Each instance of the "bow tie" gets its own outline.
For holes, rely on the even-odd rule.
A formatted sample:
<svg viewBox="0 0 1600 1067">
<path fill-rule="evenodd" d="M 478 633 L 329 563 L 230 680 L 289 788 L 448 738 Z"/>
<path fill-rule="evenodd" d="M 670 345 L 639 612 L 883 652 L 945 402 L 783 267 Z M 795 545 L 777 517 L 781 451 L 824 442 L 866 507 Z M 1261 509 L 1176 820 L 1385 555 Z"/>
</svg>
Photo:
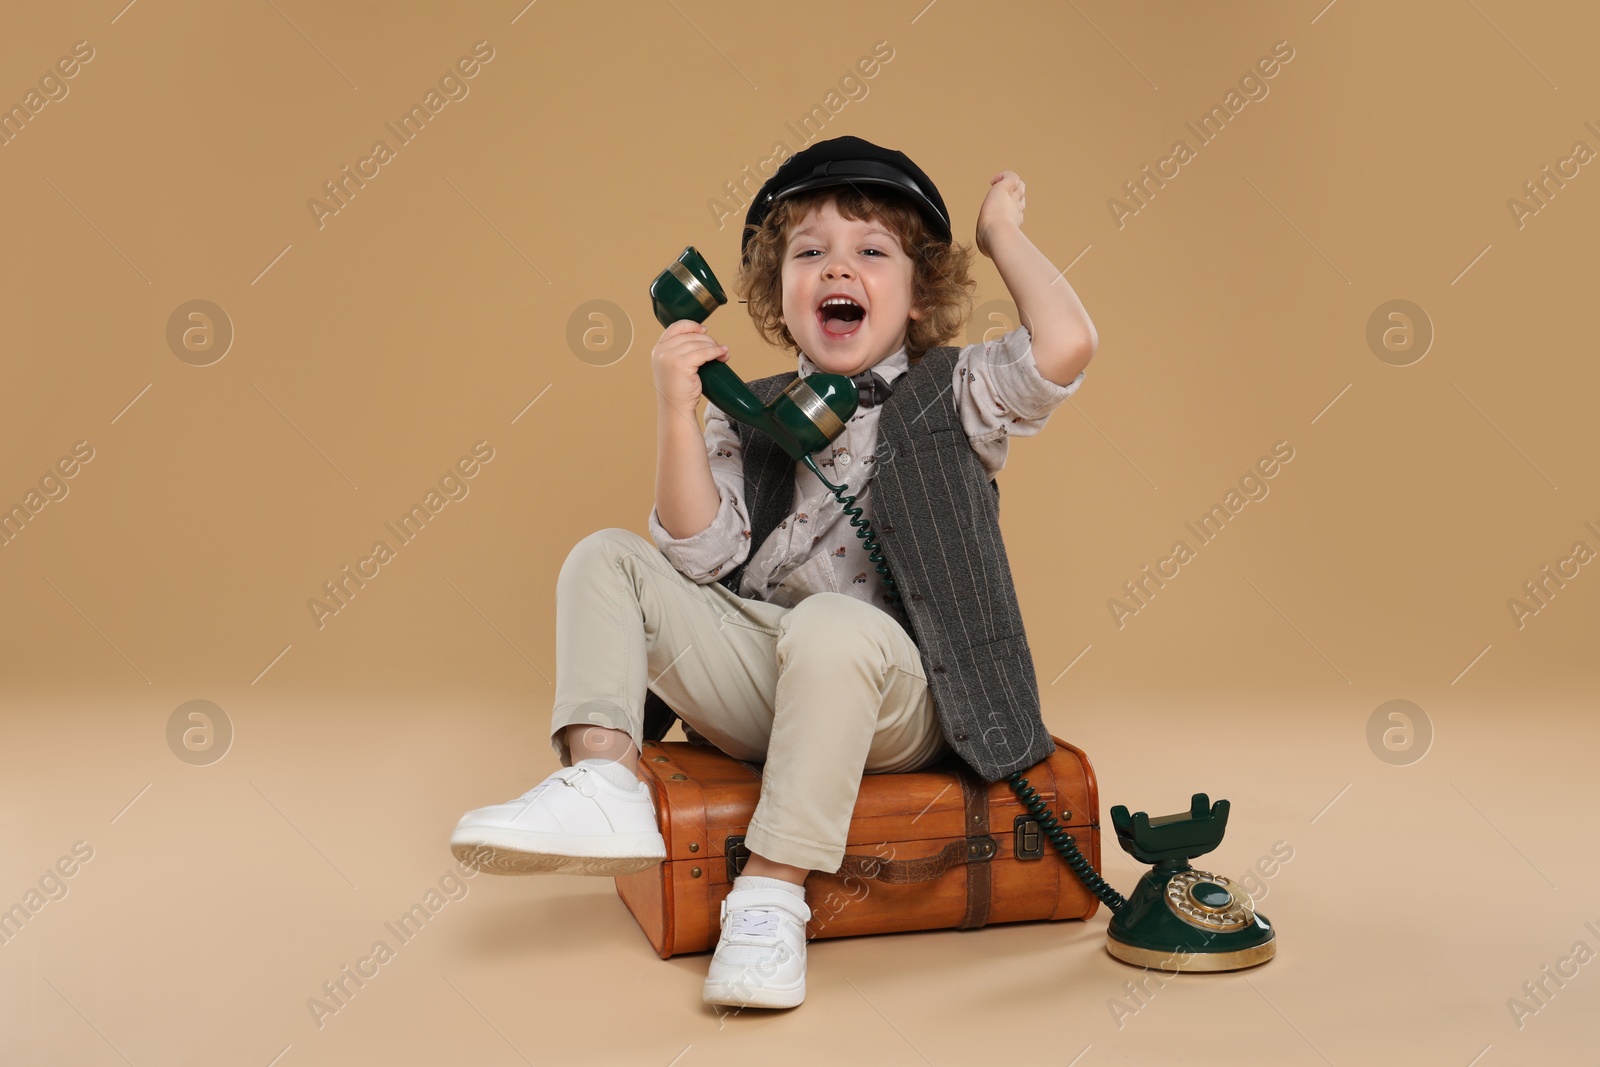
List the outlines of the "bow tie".
<svg viewBox="0 0 1600 1067">
<path fill-rule="evenodd" d="M 875 371 L 868 370 L 850 378 L 858 390 L 858 407 L 863 409 L 884 403 L 892 393 L 891 384 Z"/>
</svg>

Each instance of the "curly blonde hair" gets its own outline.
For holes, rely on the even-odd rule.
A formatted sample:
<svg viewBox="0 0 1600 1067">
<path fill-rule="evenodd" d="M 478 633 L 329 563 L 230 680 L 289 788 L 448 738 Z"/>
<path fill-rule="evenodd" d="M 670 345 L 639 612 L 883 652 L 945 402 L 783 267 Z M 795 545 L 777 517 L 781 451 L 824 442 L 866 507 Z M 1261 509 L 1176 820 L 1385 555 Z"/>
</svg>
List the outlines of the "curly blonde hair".
<svg viewBox="0 0 1600 1067">
<path fill-rule="evenodd" d="M 790 231 L 813 210 L 832 200 L 838 213 L 846 219 L 878 222 L 893 232 L 913 264 L 911 306 L 922 310 L 921 317 L 907 320 L 906 352 L 911 365 L 915 365 L 928 350 L 955 338 L 970 316 L 976 282 L 969 277 L 973 250 L 956 242 L 946 243 L 929 230 L 922 215 L 904 198 L 893 196 L 873 197 L 854 185 L 806 192 L 777 202 L 759 227 L 749 227 L 751 234 L 734 288 L 745 301 L 757 330 L 768 343 L 798 352 L 799 346 L 781 318 L 783 297 L 782 270 Z"/>
</svg>

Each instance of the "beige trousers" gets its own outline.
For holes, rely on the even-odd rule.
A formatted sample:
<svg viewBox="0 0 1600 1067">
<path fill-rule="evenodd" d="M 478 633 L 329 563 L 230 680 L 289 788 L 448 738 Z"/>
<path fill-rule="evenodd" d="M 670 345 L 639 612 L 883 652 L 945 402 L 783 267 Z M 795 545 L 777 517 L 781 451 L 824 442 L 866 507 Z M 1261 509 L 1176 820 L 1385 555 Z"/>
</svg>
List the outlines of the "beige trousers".
<svg viewBox="0 0 1600 1067">
<path fill-rule="evenodd" d="M 697 584 L 678 572 L 650 540 L 632 531 L 611 527 L 585 537 L 568 553 L 557 582 L 556 680 L 550 742 L 564 766 L 572 760 L 560 731 L 580 722 L 624 730 L 640 745 L 646 689 L 654 690 L 696 732 L 731 757 L 763 764 L 760 796 L 744 842 L 751 852 L 777 862 L 833 874 L 840 866 L 862 774 L 920 770 L 949 752 L 915 644 L 895 618 L 865 601 L 835 592 L 817 592 L 789 608 L 740 597 L 716 582 Z"/>
</svg>

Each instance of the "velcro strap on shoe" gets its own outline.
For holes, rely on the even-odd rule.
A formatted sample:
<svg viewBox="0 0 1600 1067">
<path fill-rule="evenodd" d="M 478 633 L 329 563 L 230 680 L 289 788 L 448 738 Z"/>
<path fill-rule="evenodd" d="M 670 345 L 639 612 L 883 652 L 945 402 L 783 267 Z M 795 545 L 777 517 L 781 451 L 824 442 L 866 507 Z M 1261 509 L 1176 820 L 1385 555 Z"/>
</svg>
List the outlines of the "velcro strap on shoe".
<svg viewBox="0 0 1600 1067">
<path fill-rule="evenodd" d="M 811 910 L 805 901 L 784 890 L 778 889 L 753 888 L 731 891 L 724 897 L 721 907 L 721 917 L 725 922 L 728 912 L 748 907 L 776 907 L 793 916 L 803 924 L 811 918 Z"/>
</svg>

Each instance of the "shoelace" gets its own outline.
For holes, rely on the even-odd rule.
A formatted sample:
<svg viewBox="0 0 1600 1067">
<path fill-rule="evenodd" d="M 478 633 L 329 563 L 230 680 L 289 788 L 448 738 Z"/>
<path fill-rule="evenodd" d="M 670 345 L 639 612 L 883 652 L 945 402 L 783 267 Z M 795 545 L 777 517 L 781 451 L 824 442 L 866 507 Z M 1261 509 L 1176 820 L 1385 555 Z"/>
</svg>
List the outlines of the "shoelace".
<svg viewBox="0 0 1600 1067">
<path fill-rule="evenodd" d="M 779 916 L 775 910 L 748 908 L 734 911 L 729 920 L 730 925 L 729 934 L 733 936 L 771 937 L 776 933 L 779 920 Z"/>
</svg>

